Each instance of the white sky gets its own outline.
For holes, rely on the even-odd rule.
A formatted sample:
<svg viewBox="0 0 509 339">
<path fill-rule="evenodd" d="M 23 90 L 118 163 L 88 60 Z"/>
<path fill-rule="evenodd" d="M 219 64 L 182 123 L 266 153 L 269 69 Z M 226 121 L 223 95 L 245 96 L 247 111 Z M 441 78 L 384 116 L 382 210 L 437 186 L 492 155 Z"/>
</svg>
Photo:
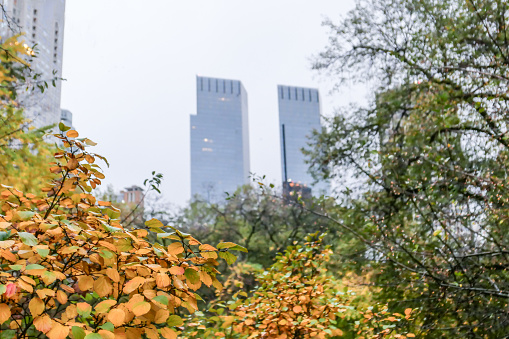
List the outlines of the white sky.
<svg viewBox="0 0 509 339">
<path fill-rule="evenodd" d="M 328 30 L 320 24 L 326 16 L 336 21 L 353 7 L 354 0 L 273 0 L 241 1 L 237 0 L 163 1 L 105 0 L 67 1 L 66 8 L 63 72 L 62 107 L 73 112 L 73 124 L 82 135 L 100 143 L 93 151 L 108 157 L 111 167 L 105 170 L 106 184 L 111 183 L 118 190 L 134 184 L 141 185 L 153 170 L 164 174 L 162 190 L 166 200 L 182 206 L 190 197 L 190 166 L 189 115 L 196 113 L 195 75 L 241 80 L 248 92 L 250 139 L 251 171 L 259 175 L 265 174 L 269 181 L 279 185 L 281 178 L 276 84 L 320 88 L 323 114 L 331 114 L 334 108 L 360 96 L 354 90 L 330 94 L 330 81 L 319 77 L 311 68 L 310 58 L 327 46 Z"/>
</svg>

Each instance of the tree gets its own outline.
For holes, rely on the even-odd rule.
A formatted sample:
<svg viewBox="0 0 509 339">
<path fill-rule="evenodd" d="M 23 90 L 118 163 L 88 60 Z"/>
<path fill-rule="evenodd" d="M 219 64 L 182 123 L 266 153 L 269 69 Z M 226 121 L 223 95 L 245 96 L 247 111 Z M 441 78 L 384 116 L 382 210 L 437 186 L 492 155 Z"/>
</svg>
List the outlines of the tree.
<svg viewBox="0 0 509 339">
<path fill-rule="evenodd" d="M 41 138 L 47 132 L 47 128 L 35 130 L 30 126 L 30 122 L 24 117 L 23 110 L 16 101 L 18 91 L 23 88 L 24 82 L 31 72 L 29 64 L 22 58 L 31 56 L 33 52 L 18 41 L 18 37 L 14 36 L 3 41 L 0 45 L 0 155 L 1 162 L 0 169 L 0 182 L 7 185 L 13 185 L 22 190 L 34 193 L 52 176 L 47 173 L 47 162 L 51 157 L 53 148 Z"/>
<path fill-rule="evenodd" d="M 222 300 L 214 303 L 212 309 L 219 315 L 214 317 L 198 317 L 192 320 L 198 325 L 185 331 L 185 338 L 206 338 L 211 336 L 231 338 L 291 338 L 295 339 L 316 338 L 411 338 L 416 336 L 412 333 L 398 333 L 397 324 L 407 322 L 411 317 L 412 309 L 407 309 L 404 314 L 389 314 L 386 308 L 372 307 L 360 308 L 352 292 L 343 288 L 343 284 L 327 272 L 326 265 L 332 252 L 328 246 L 324 246 L 322 242 L 324 235 L 314 234 L 306 237 L 304 244 L 290 246 L 281 254 L 276 257 L 276 261 L 267 271 L 258 273 L 256 277 L 258 285 L 251 294 L 241 290 L 235 294 L 225 307 Z"/>
<path fill-rule="evenodd" d="M 224 242 L 216 247 L 202 243 L 174 227 L 166 226 L 154 218 L 145 225 L 161 239 L 169 239 L 168 247 L 147 241 L 148 230 L 142 229 L 126 231 L 119 221 L 120 211 L 112 206 L 110 202 L 97 200 L 92 193 L 104 177 L 95 161 L 103 158 L 99 155 L 88 152 L 85 147 L 96 144 L 87 138 L 77 139 L 78 132 L 61 125 L 62 132 L 54 136 L 61 139 L 64 148 L 56 152 L 49 171 L 59 175 L 42 189 L 42 194 L 36 195 L 5 186 L 0 193 L 0 289 L 0 332 L 3 338 L 37 338 L 63 339 L 71 335 L 74 339 L 127 338 L 176 338 L 183 321 L 179 315 L 185 308 L 190 314 L 196 311 L 199 297 L 195 292 L 202 284 L 222 288 L 217 278 L 218 257 L 231 258 L 230 250 L 245 250 L 240 246 Z"/>
<path fill-rule="evenodd" d="M 184 209 L 175 215 L 173 221 L 177 224 L 208 242 L 223 241 L 229 241 L 237 243 L 249 250 L 241 259 L 267 267 L 271 265 L 276 254 L 281 252 L 295 241 L 301 241 L 311 232 L 328 229 L 327 220 L 315 215 L 312 211 L 324 211 L 324 206 L 331 205 L 330 201 L 311 200 L 298 202 L 294 201 L 288 202 L 278 196 L 275 190 L 269 186 L 263 184 L 258 187 L 248 186 L 241 187 L 223 204 L 208 203 L 200 201 L 193 201 L 188 208 Z M 333 234 L 335 230 L 330 229 L 329 233 Z"/>
<path fill-rule="evenodd" d="M 420 307 L 420 337 L 500 338 L 509 335 L 509 319 L 506 309 L 509 296 L 508 273 L 508 194 L 507 183 L 509 139 L 508 134 L 508 55 L 507 0 L 436 1 L 432 0 L 362 0 L 338 25 L 326 21 L 332 33 L 329 47 L 317 57 L 314 67 L 338 78 L 338 86 L 351 81 L 376 81 L 376 90 L 370 106 L 342 111 L 329 120 L 328 127 L 314 135 L 314 143 L 307 152 L 312 170 L 317 177 L 338 178 L 352 168 L 360 185 L 346 192 L 340 210 L 327 215 L 345 230 L 352 240 L 350 262 L 364 265 L 368 262 L 376 268 L 375 284 L 388 287 L 381 296 L 395 307 Z"/>
</svg>

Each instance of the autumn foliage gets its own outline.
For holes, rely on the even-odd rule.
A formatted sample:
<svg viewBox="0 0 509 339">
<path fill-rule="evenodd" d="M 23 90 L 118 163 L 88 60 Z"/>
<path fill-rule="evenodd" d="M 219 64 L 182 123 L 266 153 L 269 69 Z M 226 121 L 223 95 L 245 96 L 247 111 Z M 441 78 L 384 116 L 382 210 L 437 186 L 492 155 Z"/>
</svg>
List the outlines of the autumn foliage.
<svg viewBox="0 0 509 339">
<path fill-rule="evenodd" d="M 108 202 L 96 200 L 92 194 L 93 189 L 100 184 L 104 176 L 95 162 L 100 156 L 86 151 L 86 147 L 95 143 L 88 139 L 77 139 L 78 133 L 61 125 L 61 134 L 54 135 L 61 140 L 64 147 L 56 153 L 50 171 L 59 176 L 43 188 L 43 195 L 26 194 L 12 187 L 3 186 L 0 196 L 0 266 L 0 330 L 3 338 L 30 338 L 46 336 L 51 339 L 63 339 L 69 336 L 74 339 L 125 338 L 176 338 L 184 321 L 176 313 L 184 309 L 191 313 L 198 309 L 197 302 L 200 298 L 195 292 L 202 284 L 222 288 L 216 277 L 219 256 L 231 263 L 236 257 L 228 251 L 244 249 L 232 243 L 223 243 L 215 247 L 201 243 L 190 235 L 154 220 L 147 221 L 147 229 L 125 230 L 119 222 L 120 212 Z M 148 229 L 170 244 L 165 246 L 147 241 Z"/>
</svg>

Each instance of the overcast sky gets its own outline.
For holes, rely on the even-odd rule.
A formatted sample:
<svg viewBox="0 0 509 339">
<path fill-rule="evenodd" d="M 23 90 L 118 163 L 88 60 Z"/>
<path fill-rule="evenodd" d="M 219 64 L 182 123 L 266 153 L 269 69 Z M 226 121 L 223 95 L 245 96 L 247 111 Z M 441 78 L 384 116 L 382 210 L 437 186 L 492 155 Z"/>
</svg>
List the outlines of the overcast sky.
<svg viewBox="0 0 509 339">
<path fill-rule="evenodd" d="M 195 75 L 241 80 L 248 92 L 251 171 L 259 175 L 266 175 L 270 181 L 279 184 L 281 179 L 277 97 L 277 84 L 319 88 L 322 99 L 322 114 L 331 114 L 334 108 L 359 95 L 349 90 L 330 94 L 331 82 L 319 77 L 311 68 L 310 58 L 327 46 L 328 30 L 320 24 L 326 16 L 336 21 L 354 6 L 354 0 L 305 1 L 301 0 L 259 0 L 255 1 L 223 0 L 179 1 L 90 0 L 86 1 L 67 1 L 64 45 L 62 106 L 73 113 L 73 123 L 80 133 L 98 143 L 94 151 L 107 157 L 111 167 L 105 170 L 107 184 L 113 184 L 117 190 L 135 184 L 140 186 L 153 170 L 164 174 L 163 195 L 168 202 L 183 205 L 190 197 L 190 149 L 189 116 L 196 113 Z"/>
</svg>

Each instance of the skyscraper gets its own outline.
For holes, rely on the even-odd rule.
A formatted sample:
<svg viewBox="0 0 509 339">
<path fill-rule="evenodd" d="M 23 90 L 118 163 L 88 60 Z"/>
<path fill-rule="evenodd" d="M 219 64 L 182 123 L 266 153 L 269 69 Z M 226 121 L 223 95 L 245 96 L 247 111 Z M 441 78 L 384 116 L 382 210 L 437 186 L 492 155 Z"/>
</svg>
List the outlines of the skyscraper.
<svg viewBox="0 0 509 339">
<path fill-rule="evenodd" d="M 197 90 L 197 115 L 191 115 L 191 194 L 193 198 L 196 194 L 208 201 L 218 201 L 226 196 L 224 192 L 233 193 L 237 187 L 248 182 L 250 166 L 249 159 L 249 139 L 247 93 L 240 81 L 197 76 L 196 80 Z"/>
<path fill-rule="evenodd" d="M 62 76 L 63 41 L 64 28 L 65 0 L 0 0 L 6 12 L 8 19 L 3 18 L 1 26 L 1 33 L 3 38 L 19 33 L 25 33 L 20 39 L 30 47 L 35 46 L 36 56 L 31 63 L 32 69 L 41 76 L 32 85 L 42 84 L 43 80 L 48 82 L 48 88 L 42 93 L 38 90 L 21 93 L 20 100 L 25 109 L 26 116 L 33 121 L 34 127 L 40 127 L 58 123 L 61 116 L 60 104 L 61 96 L 61 80 L 55 80 L 56 87 L 52 86 L 52 80 Z"/>
<path fill-rule="evenodd" d="M 301 149 L 307 147 L 308 138 L 312 133 L 313 129 L 321 130 L 320 114 L 321 114 L 319 91 L 316 89 L 278 85 L 279 122 L 280 128 L 282 176 L 283 180 L 283 187 L 287 192 L 291 190 L 291 186 L 296 185 L 302 191 L 304 186 L 309 186 L 313 183 L 313 179 L 307 171 L 308 167 L 304 160 L 304 156 Z M 328 184 L 320 182 L 313 186 L 313 195 L 317 195 L 328 192 Z"/>
</svg>

